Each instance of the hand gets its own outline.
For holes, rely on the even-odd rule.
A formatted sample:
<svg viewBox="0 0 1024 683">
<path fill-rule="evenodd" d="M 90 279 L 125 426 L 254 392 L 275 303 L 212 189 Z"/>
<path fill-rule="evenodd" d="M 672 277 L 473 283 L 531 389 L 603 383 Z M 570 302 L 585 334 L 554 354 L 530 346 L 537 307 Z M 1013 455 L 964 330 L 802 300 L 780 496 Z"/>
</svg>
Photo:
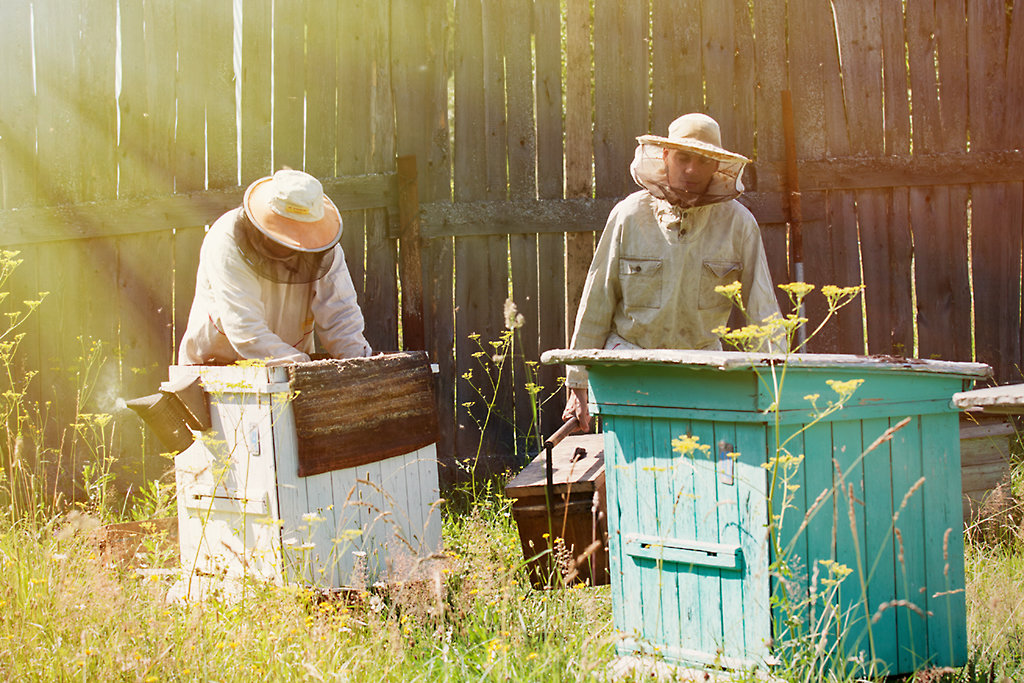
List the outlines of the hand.
<svg viewBox="0 0 1024 683">
<path fill-rule="evenodd" d="M 575 416 L 578 422 L 580 432 L 588 432 L 590 428 L 590 418 L 588 406 L 588 390 L 585 388 L 569 388 L 569 396 L 564 410 L 562 416 L 564 422 Z"/>
</svg>

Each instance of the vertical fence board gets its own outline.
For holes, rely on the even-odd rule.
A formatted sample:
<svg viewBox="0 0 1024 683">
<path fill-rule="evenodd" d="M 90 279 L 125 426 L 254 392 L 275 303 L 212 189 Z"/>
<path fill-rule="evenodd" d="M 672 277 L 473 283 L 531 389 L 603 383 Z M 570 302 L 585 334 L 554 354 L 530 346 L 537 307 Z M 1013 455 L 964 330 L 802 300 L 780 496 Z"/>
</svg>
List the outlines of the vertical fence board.
<svg viewBox="0 0 1024 683">
<path fill-rule="evenodd" d="M 394 86 L 397 145 L 397 153 L 402 156 L 415 155 L 417 159 L 420 197 L 423 202 L 438 201 L 451 196 L 448 106 L 448 6 L 452 0 L 393 0 L 391 16 L 392 31 L 401 40 L 392 40 L 392 79 Z"/>
<path fill-rule="evenodd" d="M 862 265 L 867 315 L 868 352 L 889 354 L 912 345 L 912 320 L 906 315 L 911 307 L 910 274 L 910 241 L 906 212 L 906 193 L 894 198 L 892 189 L 859 191 L 855 193 L 857 223 L 862 253 L 867 255 Z M 881 156 L 885 153 L 885 109 L 895 105 L 882 96 L 893 91 L 905 90 L 905 83 L 886 84 L 883 77 L 883 34 L 881 16 L 882 7 L 877 3 L 857 3 L 845 1 L 835 3 L 840 53 L 843 58 L 843 87 L 851 153 Z M 854 308 L 841 314 L 843 322 L 852 328 Z M 854 339 L 846 337 L 851 350 L 858 347 Z M 848 218 L 844 217 L 844 228 L 849 228 Z"/>
<path fill-rule="evenodd" d="M 971 186 L 971 219 L 975 312 L 977 326 L 976 349 L 978 360 L 993 365 L 997 378 L 1003 381 L 1019 374 L 1020 352 L 1020 296 L 1019 279 L 1021 252 L 1021 192 L 1019 182 Z M 1007 29 L 1004 3 L 987 0 L 968 4 L 967 62 L 969 71 L 968 88 L 968 120 L 971 152 L 999 149 L 1003 138 L 1001 123 L 1006 104 L 1004 97 L 1006 72 L 1005 42 Z"/>
<path fill-rule="evenodd" d="M 366 231 L 366 268 L 365 297 L 362 304 L 367 312 L 367 339 L 373 348 L 381 350 L 398 350 L 398 306 L 396 241 L 388 237 L 388 215 L 385 209 L 367 210 Z M 386 3 L 370 2 L 366 5 L 367 46 L 371 48 L 369 63 L 371 89 L 369 93 L 370 117 L 370 137 L 366 171 L 381 172 L 395 169 L 394 103 L 391 94 L 390 53 L 388 16 L 389 8 Z"/>
<path fill-rule="evenodd" d="M 293 2 L 286 4 L 278 3 L 274 5 L 272 29 L 273 64 L 273 166 L 275 170 L 286 166 L 295 169 L 304 169 L 304 100 L 306 83 L 305 36 L 306 21 L 304 3 Z"/>
<path fill-rule="evenodd" d="M 826 152 L 825 133 L 825 90 L 823 61 L 819 56 L 815 40 L 790 40 L 789 45 L 789 70 L 788 79 L 794 106 L 794 128 L 798 133 L 795 141 L 797 158 L 801 160 L 823 158 Z M 818 286 L 830 284 L 832 260 L 827 220 L 804 221 L 802 226 L 805 262 L 805 280 Z M 820 13 L 814 10 L 817 4 L 812 0 L 792 0 L 787 3 L 789 36 L 804 36 L 821 35 L 825 30 L 820 24 Z M 834 324 L 825 328 L 808 346 L 808 351 L 821 352 L 835 351 L 838 347 L 836 328 Z M 824 316 L 824 310 L 819 297 L 813 296 L 807 298 L 808 329 L 814 329 Z"/>
<path fill-rule="evenodd" d="M 338 3 L 337 27 L 346 37 L 337 43 L 337 96 L 339 104 L 336 119 L 335 147 L 337 152 L 336 167 L 337 173 L 344 175 L 365 173 L 368 166 L 368 137 L 371 125 L 370 110 L 367 94 L 371 91 L 370 68 L 364 57 L 373 50 L 368 44 L 362 3 Z M 370 313 L 365 307 L 364 283 L 365 279 L 365 245 L 366 211 L 345 211 L 345 207 L 338 207 L 343 213 L 344 228 L 342 243 L 349 269 L 365 315 Z"/>
<path fill-rule="evenodd" d="M 424 251 L 430 268 L 426 269 L 427 283 L 425 290 L 427 313 L 430 323 L 428 341 L 431 351 L 431 357 L 439 366 L 436 384 L 440 429 L 438 445 L 439 465 L 439 476 L 442 482 L 449 485 L 455 481 L 458 474 L 456 464 L 456 383 L 457 371 L 455 361 L 454 258 L 453 238 L 438 238 L 429 241 Z"/>
<path fill-rule="evenodd" d="M 758 162 L 783 162 L 785 151 L 782 118 L 781 91 L 786 90 L 786 16 L 772 3 L 754 3 L 755 49 L 757 76 L 755 88 L 756 126 L 757 133 L 756 158 Z M 780 189 L 761 183 L 759 189 Z"/>
<path fill-rule="evenodd" d="M 998 382 L 1018 381 L 1021 373 L 1020 334 L 1020 273 L 1022 212 L 1021 183 L 1002 183 L 971 186 L 972 214 L 972 267 L 975 296 L 976 346 L 977 359 L 993 366 Z"/>
<path fill-rule="evenodd" d="M 965 219 L 968 196 L 966 186 L 952 187 L 914 188 L 909 189 L 912 227 L 915 235 L 916 276 L 918 295 L 918 355 L 923 358 L 938 358 L 963 361 L 971 361 L 971 309 L 968 273 L 967 233 Z"/>
<path fill-rule="evenodd" d="M 648 81 L 648 65 L 647 40 L 649 20 L 646 3 L 620 3 L 607 0 L 595 0 L 594 15 L 594 156 L 597 196 L 611 197 L 624 195 L 636 189 L 628 170 L 635 147 L 635 137 L 648 131 L 647 103 Z"/>
<path fill-rule="evenodd" d="M 456 392 L 456 453 L 462 461 L 470 460 L 475 467 L 477 454 L 489 452 L 482 447 L 476 421 L 486 419 L 474 386 L 483 391 L 489 391 L 489 382 L 484 374 L 488 371 L 474 359 L 473 353 L 482 353 L 476 358 L 487 359 L 489 342 L 495 338 L 498 330 L 495 298 L 499 293 L 492 283 L 506 272 L 493 262 L 496 256 L 487 237 L 459 237 L 454 240 L 453 258 L 455 273 L 454 293 L 455 307 L 454 344 L 457 379 Z M 454 189 L 456 201 L 483 200 L 489 191 L 488 165 L 490 164 L 492 129 L 485 121 L 496 113 L 487 100 L 494 97 L 488 90 L 485 78 L 494 75 L 493 67 L 486 64 L 484 15 L 480 0 L 456 3 L 456 22 L 454 46 L 455 110 Z M 469 334 L 478 334 L 485 349 L 481 350 L 469 338 Z M 474 379 L 467 379 L 463 374 L 472 369 Z"/>
<path fill-rule="evenodd" d="M 205 82 L 202 87 L 205 97 L 208 185 L 211 189 L 231 187 L 238 184 L 237 133 L 235 98 L 235 82 L 233 48 L 233 32 L 234 22 L 232 0 L 208 0 L 204 3 L 203 40 L 205 51 Z"/>
<path fill-rule="evenodd" d="M 721 127 L 723 143 L 729 148 L 736 143 L 739 137 L 739 115 L 734 106 L 734 90 L 736 86 L 735 61 L 735 28 L 733 3 L 720 0 L 702 0 L 701 21 L 701 40 L 704 82 L 705 86 L 705 112 L 717 120 Z M 749 150 L 736 150 L 748 154 Z"/>
<path fill-rule="evenodd" d="M 908 92 L 909 88 L 906 52 L 906 29 L 904 23 L 903 9 L 899 3 L 881 2 L 880 13 L 883 49 L 883 59 L 885 143 L 884 147 L 886 155 L 906 155 L 910 153 L 910 114 Z"/>
<path fill-rule="evenodd" d="M 38 115 L 32 79 L 32 29 L 29 4 L 25 3 L 1 3 L 0 8 L 0 24 L 5 30 L 4 40 L 0 40 L 0 89 L 6 94 L 0 100 L 0 207 L 7 209 L 33 205 L 37 200 L 36 130 Z M 21 247 L 18 257 L 22 262 L 5 283 L 5 290 L 12 293 L 3 311 L 17 310 L 22 300 L 38 298 L 37 271 L 39 266 L 36 248 Z M 43 367 L 40 345 L 40 315 L 34 315 L 21 329 L 26 335 L 20 343 L 15 362 L 27 371 Z M 32 398 L 39 398 L 45 390 L 45 379 L 40 377 L 30 384 Z"/>
<path fill-rule="evenodd" d="M 177 121 L 174 152 L 175 192 L 189 192 L 205 188 L 205 99 L 202 86 L 205 82 L 206 54 L 203 43 L 203 2 L 199 0 L 187 0 L 177 4 L 177 39 L 178 67 L 176 88 L 177 100 Z"/>
<path fill-rule="evenodd" d="M 686 113 L 704 111 L 704 106 L 700 22 L 695 20 L 679 21 L 680 17 L 700 17 L 700 0 L 652 0 L 652 76 L 653 84 L 651 112 L 651 126 L 648 132 L 661 135 L 665 134 L 671 121 Z"/>
<path fill-rule="evenodd" d="M 847 116 L 847 98 L 852 98 L 858 87 L 851 87 L 849 95 L 844 91 L 847 87 L 842 77 L 844 70 L 840 70 L 840 38 L 837 34 L 836 18 L 824 4 L 817 3 L 813 8 L 819 25 L 823 30 L 817 47 L 823 70 L 826 147 L 830 155 L 843 156 L 851 153 L 851 141 L 850 122 Z M 830 192 L 828 224 L 832 254 L 834 284 L 845 286 L 861 284 L 857 218 L 855 193 L 847 191 Z M 861 309 L 858 301 L 840 311 L 835 320 L 837 350 L 846 353 L 864 353 L 864 334 Z M 853 68 L 855 78 L 870 78 L 870 74 Z M 857 146 L 864 147 L 867 143 L 858 137 Z M 859 119 L 858 113 L 853 113 L 850 118 Z M 854 128 L 859 134 L 863 129 L 858 126 Z M 842 9 L 837 2 L 836 9 Z"/>
<path fill-rule="evenodd" d="M 590 197 L 593 192 L 592 169 L 594 150 L 593 108 L 591 104 L 593 67 L 591 45 L 590 0 L 567 0 L 566 19 L 565 183 L 566 198 Z M 593 237 L 585 233 L 568 233 L 565 237 L 565 276 L 566 346 L 569 341 L 586 276 L 593 253 Z"/>
<path fill-rule="evenodd" d="M 506 75 L 508 174 L 510 199 L 535 199 L 537 195 L 537 171 L 536 162 L 538 150 L 534 112 L 534 81 L 531 26 L 533 0 L 513 0 L 504 4 L 505 24 L 504 58 Z M 523 458 L 522 444 L 518 442 L 537 426 L 532 424 L 531 396 L 526 389 L 526 362 L 539 359 L 539 300 L 537 250 L 538 236 L 534 234 L 509 235 L 510 276 L 513 298 L 523 319 L 523 326 L 518 328 L 517 353 L 505 363 L 512 361 L 511 372 L 506 375 L 513 401 L 517 453 Z"/>
<path fill-rule="evenodd" d="M 337 43 L 339 36 L 337 21 L 337 10 L 332 3 L 323 3 L 316 0 L 306 0 L 307 32 L 306 87 L 307 110 L 305 170 L 316 177 L 322 178 L 335 176 L 335 148 L 334 141 L 337 129 L 336 117 Z"/>
<path fill-rule="evenodd" d="M 270 85 L 271 67 L 271 0 L 248 0 L 242 6 L 242 53 L 240 106 L 241 110 L 241 182 L 246 185 L 258 178 L 270 174 L 273 169 L 271 155 L 271 89 Z"/>
<path fill-rule="evenodd" d="M 734 81 L 733 100 L 735 123 L 727 142 L 733 149 L 753 159 L 755 152 L 756 125 L 755 106 L 756 62 L 752 21 L 752 11 L 746 0 L 734 0 Z"/>
<path fill-rule="evenodd" d="M 0 106 L 0 206 L 5 209 L 33 204 L 36 196 L 36 166 L 35 151 L 37 111 L 32 79 L 32 27 L 30 21 L 30 6 L 26 3 L 3 3 L 0 7 L 0 25 L 5 28 L 4 40 L 0 42 L 0 86 L 5 95 Z"/>
<path fill-rule="evenodd" d="M 550 0 L 534 0 L 534 17 L 536 62 L 537 162 L 537 192 L 540 199 L 561 199 L 563 192 L 562 60 L 560 3 Z M 563 347 L 565 342 L 565 299 L 564 238 L 560 235 L 537 235 L 537 267 L 538 351 Z M 560 367 L 543 365 L 537 367 L 538 382 L 543 388 L 537 399 L 542 402 L 557 390 L 558 378 L 564 373 Z M 562 407 L 557 398 L 541 410 L 541 434 L 551 434 L 561 422 L 560 416 Z"/>
<path fill-rule="evenodd" d="M 393 34 L 403 36 L 402 40 L 391 40 L 397 143 L 399 155 L 416 155 L 418 191 L 421 202 L 440 201 L 450 198 L 451 188 L 448 116 L 447 1 L 393 0 L 391 18 Z M 456 375 L 453 352 L 453 281 L 452 240 L 440 238 L 423 243 L 423 314 L 426 338 L 432 361 L 439 364 L 435 387 L 438 405 L 439 435 L 437 451 L 440 464 L 439 473 L 443 483 L 450 484 L 455 477 L 454 458 L 454 379 Z"/>
</svg>

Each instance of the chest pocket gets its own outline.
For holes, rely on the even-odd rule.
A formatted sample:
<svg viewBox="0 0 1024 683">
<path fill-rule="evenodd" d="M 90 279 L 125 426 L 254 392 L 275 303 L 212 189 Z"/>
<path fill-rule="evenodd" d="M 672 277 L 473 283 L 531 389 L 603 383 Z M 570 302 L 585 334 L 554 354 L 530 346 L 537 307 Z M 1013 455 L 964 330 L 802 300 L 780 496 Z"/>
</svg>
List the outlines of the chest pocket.
<svg viewBox="0 0 1024 683">
<path fill-rule="evenodd" d="M 662 261 L 658 259 L 619 258 L 619 278 L 621 285 L 624 308 L 659 308 L 662 303 Z"/>
<path fill-rule="evenodd" d="M 700 280 L 699 309 L 713 309 L 728 306 L 730 301 L 721 294 L 714 291 L 716 287 L 730 284 L 735 281 L 739 280 L 742 274 L 742 263 L 738 261 L 720 260 L 704 260 Z"/>
</svg>

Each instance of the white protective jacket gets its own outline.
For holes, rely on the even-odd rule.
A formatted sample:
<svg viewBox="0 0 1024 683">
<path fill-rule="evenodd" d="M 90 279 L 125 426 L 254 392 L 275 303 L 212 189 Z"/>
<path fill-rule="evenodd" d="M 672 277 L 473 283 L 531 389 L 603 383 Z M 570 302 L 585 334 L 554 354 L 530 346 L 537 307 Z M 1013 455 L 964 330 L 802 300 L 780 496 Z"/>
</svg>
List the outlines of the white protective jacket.
<svg viewBox="0 0 1024 683">
<path fill-rule="evenodd" d="M 724 296 L 715 292 L 715 287 L 739 281 L 749 321 L 757 323 L 779 311 L 758 226 L 752 214 L 735 200 L 684 209 L 674 208 L 642 189 L 621 201 L 611 212 L 592 261 L 583 292 L 571 344 L 571 349 L 608 348 L 614 345 L 652 349 L 721 349 L 721 341 L 711 330 L 728 323 L 732 303 Z M 568 366 L 566 386 L 586 389 L 588 376 L 583 366 Z"/>
<path fill-rule="evenodd" d="M 210 228 L 201 247 L 195 294 L 186 330 L 179 349 L 179 365 L 224 364 L 244 359 L 263 359 L 273 365 L 307 361 L 314 348 L 314 334 L 329 355 L 339 358 L 368 356 L 372 350 L 363 335 L 364 322 L 340 243 L 334 247 L 334 260 L 329 271 L 319 280 L 303 284 L 281 284 L 259 277 L 244 259 L 234 239 L 233 228 L 238 209 L 234 209 L 221 216 Z"/>
</svg>

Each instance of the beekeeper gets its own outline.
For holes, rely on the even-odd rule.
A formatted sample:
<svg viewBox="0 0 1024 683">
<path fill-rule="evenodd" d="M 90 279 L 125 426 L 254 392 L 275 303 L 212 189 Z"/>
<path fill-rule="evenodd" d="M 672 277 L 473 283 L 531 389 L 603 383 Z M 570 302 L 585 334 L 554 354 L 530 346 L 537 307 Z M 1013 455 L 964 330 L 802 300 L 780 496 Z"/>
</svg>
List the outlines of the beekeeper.
<svg viewBox="0 0 1024 683">
<path fill-rule="evenodd" d="M 336 205 L 324 194 L 320 181 L 305 172 L 287 169 L 255 181 L 246 189 L 241 207 L 225 212 L 210 228 L 201 247 L 194 300 L 179 351 L 179 364 L 225 364 L 244 359 L 260 359 L 272 364 L 309 361 L 315 337 L 330 356 L 338 358 L 368 356 L 372 351 L 363 335 L 364 321 L 341 245 L 342 221 Z"/>
<path fill-rule="evenodd" d="M 779 311 L 758 226 L 752 214 L 735 199 L 742 193 L 741 173 L 749 159 L 722 148 L 719 124 L 707 115 L 691 112 L 672 121 L 667 136 L 640 135 L 630 173 L 641 189 L 618 203 L 611 212 L 591 264 L 577 314 L 571 348 L 722 349 L 720 340 L 711 330 L 728 323 L 732 304 L 714 288 L 737 281 L 742 284 L 742 300 L 750 321 L 757 323 Z M 568 366 L 566 383 L 569 393 L 563 419 L 576 417 L 582 430 L 589 429 L 587 375 L 585 367 Z"/>
</svg>

